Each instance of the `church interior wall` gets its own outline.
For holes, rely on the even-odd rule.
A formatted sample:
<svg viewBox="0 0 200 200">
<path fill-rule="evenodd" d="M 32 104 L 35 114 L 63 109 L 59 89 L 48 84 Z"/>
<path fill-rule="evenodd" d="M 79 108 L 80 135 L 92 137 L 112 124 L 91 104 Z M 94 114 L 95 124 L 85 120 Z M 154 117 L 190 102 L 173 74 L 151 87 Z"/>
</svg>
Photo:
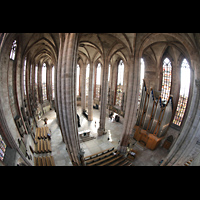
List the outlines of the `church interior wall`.
<svg viewBox="0 0 200 200">
<path fill-rule="evenodd" d="M 160 91 L 162 82 L 162 62 L 165 57 L 169 57 L 172 62 L 172 80 L 171 93 L 173 96 L 173 116 L 175 113 L 178 102 L 180 87 L 180 67 L 183 57 L 187 59 L 191 67 L 191 83 L 188 103 L 185 115 L 181 127 L 177 127 L 171 124 L 165 137 L 161 142 L 160 147 L 164 144 L 166 138 L 171 135 L 173 136 L 173 142 L 169 150 L 169 153 L 162 165 L 182 165 L 189 159 L 194 159 L 199 154 L 200 150 L 198 141 L 200 133 L 198 129 L 199 125 L 199 90 L 200 60 L 199 54 L 200 50 L 200 36 L 197 34 L 178 33 L 170 34 L 154 34 L 146 33 L 136 34 L 135 40 L 129 32 L 124 38 L 123 34 L 99 34 L 98 37 L 94 34 L 82 34 L 77 35 L 78 39 L 77 46 L 78 58 L 74 52 L 73 59 L 73 64 L 77 58 L 80 68 L 80 97 L 72 100 L 76 105 L 88 108 L 89 96 L 83 97 L 84 93 L 84 82 L 83 78 L 85 74 L 84 69 L 88 63 L 102 62 L 101 79 L 101 90 L 100 101 L 94 98 L 89 102 L 99 103 L 99 109 L 101 109 L 103 102 L 107 108 L 105 114 L 102 110 L 102 116 L 109 115 L 112 111 L 109 106 L 116 107 L 120 116 L 120 122 L 125 126 L 123 132 L 120 145 L 125 147 L 128 142 L 128 138 L 132 133 L 136 120 L 136 106 L 139 93 L 139 88 L 140 58 L 143 57 L 145 62 L 145 69 L 144 78 L 148 88 L 152 88 L 156 91 Z M 36 110 L 40 113 L 40 117 L 54 107 L 58 116 L 60 116 L 58 106 L 62 101 L 55 91 L 55 101 L 52 97 L 52 66 L 58 67 L 58 58 L 61 53 L 62 36 L 58 34 L 38 33 L 23 33 L 21 34 L 8 34 L 0 37 L 0 91 L 1 95 L 0 110 L 1 115 L 0 120 L 1 127 L 4 131 L 2 135 L 10 149 L 16 149 L 10 154 L 17 154 L 10 157 L 15 165 L 22 163 L 26 165 L 33 165 L 33 157 L 29 146 L 34 147 L 34 133 L 37 123 Z M 123 60 L 125 66 L 123 91 L 124 93 L 124 101 L 122 107 L 118 108 L 114 105 L 116 101 L 116 92 L 117 68 L 120 60 Z M 47 99 L 43 101 L 42 84 L 42 63 L 47 62 Z M 107 85 L 111 92 L 106 94 L 102 90 L 105 86 L 102 81 L 107 73 L 105 69 L 104 63 L 111 63 L 110 74 L 110 80 Z M 30 77 L 31 69 L 31 65 L 34 66 L 38 63 L 38 99 L 36 99 L 33 83 L 34 85 L 35 76 Z M 17 48 L 15 60 L 8 59 L 12 44 L 15 39 L 17 40 Z M 26 86 L 27 95 L 24 94 L 23 66 L 25 57 L 27 57 Z M 24 142 L 27 151 L 24 155 L 19 146 L 19 140 Z M 21 129 L 17 124 L 15 119 L 21 118 Z M 72 85 L 71 91 L 75 93 L 74 86 Z M 104 100 L 108 98 L 110 105 Z M 76 137 L 72 143 L 76 144 Z M 128 109 L 131 115 L 126 114 Z M 56 82 L 54 88 L 58 88 Z M 95 82 L 93 77 L 91 83 Z M 108 46 L 101 46 L 105 43 Z M 76 74 L 74 67 L 73 74 Z M 32 77 L 32 84 L 29 83 Z M 36 105 L 33 102 L 39 101 Z"/>
</svg>

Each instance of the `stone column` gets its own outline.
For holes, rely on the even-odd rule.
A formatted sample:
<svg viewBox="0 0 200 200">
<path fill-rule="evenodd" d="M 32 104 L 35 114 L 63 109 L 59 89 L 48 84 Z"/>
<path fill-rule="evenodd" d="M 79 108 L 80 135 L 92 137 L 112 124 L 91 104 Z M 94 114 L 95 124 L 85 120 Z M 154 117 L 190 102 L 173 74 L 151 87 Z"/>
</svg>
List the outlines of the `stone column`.
<svg viewBox="0 0 200 200">
<path fill-rule="evenodd" d="M 141 77 L 139 76 L 140 68 L 139 59 L 135 60 L 135 64 L 134 61 L 134 56 L 132 55 L 129 60 L 128 62 L 129 68 L 129 76 L 128 85 L 127 98 L 125 116 L 123 125 L 123 129 L 122 136 L 120 141 L 120 145 L 118 147 L 118 151 L 120 151 L 122 153 L 126 153 L 126 151 L 129 141 L 129 137 L 133 130 L 136 120 L 136 116 L 137 106 L 139 91 L 139 79 L 136 77 Z"/>
<path fill-rule="evenodd" d="M 93 119 L 93 102 L 94 86 L 94 64 L 92 61 L 90 64 L 89 82 L 89 86 L 88 99 L 88 121 L 92 121 Z"/>
<path fill-rule="evenodd" d="M 78 34 L 73 33 L 60 33 L 60 44 L 58 60 L 57 79 L 57 90 L 60 92 L 57 92 L 57 97 L 59 114 L 58 115 L 60 122 L 60 126 L 61 130 L 66 146 L 66 148 L 72 162 L 72 164 L 76 166 L 83 165 L 83 153 L 80 148 L 78 133 L 77 121 L 76 98 L 76 82 L 77 60 Z"/>
<path fill-rule="evenodd" d="M 102 68 L 103 72 L 103 74 L 101 84 L 101 98 L 100 115 L 100 119 L 98 132 L 98 136 L 100 136 L 104 134 L 105 132 L 105 127 L 106 113 L 107 97 L 108 89 L 107 84 L 108 86 L 108 67 L 109 65 L 108 58 L 103 58 Z"/>
</svg>

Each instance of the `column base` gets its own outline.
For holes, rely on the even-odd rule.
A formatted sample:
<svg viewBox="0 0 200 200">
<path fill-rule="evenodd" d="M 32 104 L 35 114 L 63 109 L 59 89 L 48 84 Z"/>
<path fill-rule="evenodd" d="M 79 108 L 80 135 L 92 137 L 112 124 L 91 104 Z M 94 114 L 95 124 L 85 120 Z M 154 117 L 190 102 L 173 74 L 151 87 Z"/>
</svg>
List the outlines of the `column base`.
<svg viewBox="0 0 200 200">
<path fill-rule="evenodd" d="M 93 121 L 93 116 L 88 115 L 88 121 Z"/>
<path fill-rule="evenodd" d="M 106 131 L 105 133 L 105 129 L 99 128 L 98 129 L 98 136 L 101 136 L 107 133 Z"/>
<path fill-rule="evenodd" d="M 125 146 L 120 146 L 120 144 L 117 148 L 117 149 L 120 153 L 125 155 L 127 151 L 127 147 Z"/>
</svg>

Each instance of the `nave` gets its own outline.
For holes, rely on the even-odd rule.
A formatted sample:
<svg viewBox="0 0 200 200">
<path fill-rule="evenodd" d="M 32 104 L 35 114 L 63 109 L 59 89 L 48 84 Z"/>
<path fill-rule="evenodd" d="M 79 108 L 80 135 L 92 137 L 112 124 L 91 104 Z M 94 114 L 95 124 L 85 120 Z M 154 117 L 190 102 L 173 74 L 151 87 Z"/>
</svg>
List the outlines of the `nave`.
<svg viewBox="0 0 200 200">
<path fill-rule="evenodd" d="M 84 166 L 84 157 L 98 153 L 114 146 L 123 156 L 133 149 L 136 153 L 133 165 L 158 165 L 163 161 L 161 166 L 183 166 L 187 162 L 192 160 L 194 164 L 196 159 L 200 154 L 200 108 L 199 104 L 200 90 L 200 34 L 196 33 L 0 33 L 0 166 L 34 166 L 34 156 L 31 152 L 36 144 L 35 137 L 35 126 L 43 126 L 42 118 L 48 117 L 48 125 L 52 125 L 52 150 L 50 154 L 57 160 L 55 165 L 76 166 Z M 109 121 L 108 114 L 112 117 L 112 112 L 117 112 L 119 123 Z M 80 132 L 91 129 L 91 136 L 85 137 L 79 140 Z M 39 143 L 39 152 L 45 149 L 40 150 L 40 146 L 49 144 L 45 138 Z M 81 127 L 77 128 L 77 111 L 81 119 Z M 82 112 L 86 113 L 87 119 L 82 116 Z M 171 107 L 167 103 L 170 97 Z M 143 79 L 146 86 L 142 87 Z M 56 113 L 49 111 L 55 109 Z M 151 153 L 146 147 L 152 149 Z"/>
<path fill-rule="evenodd" d="M 85 151 L 84 157 L 90 157 L 90 156 L 114 147 L 116 150 L 121 136 L 121 132 L 123 127 L 122 123 L 115 122 L 111 122 L 108 116 L 106 118 L 106 128 L 107 134 L 102 136 L 98 136 L 97 131 L 99 124 L 99 110 L 94 109 L 93 114 L 94 120 L 90 122 L 81 114 L 81 108 L 79 105 L 77 108 L 77 113 L 79 114 L 81 127 L 79 128 L 79 132 L 83 130 L 91 130 L 90 136 L 94 137 L 96 138 L 86 142 L 80 143 L 81 148 Z M 53 157 L 55 162 L 55 166 L 72 166 L 69 156 L 66 150 L 66 146 L 62 140 L 61 133 L 57 123 L 56 114 L 54 110 L 46 112 L 43 116 L 43 118 L 48 118 L 47 125 L 51 130 L 51 147 L 52 151 L 51 154 Z M 139 143 L 133 139 L 131 139 L 129 147 L 137 152 L 136 156 L 132 163 L 133 166 L 158 166 L 160 161 L 164 159 L 168 153 L 168 151 L 162 147 L 158 147 L 156 150 L 152 151 L 143 146 Z M 40 120 L 38 122 L 38 127 L 44 127 L 44 121 Z M 95 120 L 96 122 L 96 128 L 95 125 Z M 109 141 L 108 139 L 109 136 Z"/>
</svg>

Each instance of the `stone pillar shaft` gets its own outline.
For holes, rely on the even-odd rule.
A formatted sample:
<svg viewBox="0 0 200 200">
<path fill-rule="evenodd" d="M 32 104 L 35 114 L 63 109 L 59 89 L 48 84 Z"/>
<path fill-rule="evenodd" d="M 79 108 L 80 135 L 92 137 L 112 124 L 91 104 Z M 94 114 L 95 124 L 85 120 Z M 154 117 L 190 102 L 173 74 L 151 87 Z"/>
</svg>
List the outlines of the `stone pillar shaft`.
<svg viewBox="0 0 200 200">
<path fill-rule="evenodd" d="M 109 63 L 107 58 L 105 58 L 104 57 L 102 66 L 103 74 L 102 79 L 101 84 L 102 82 L 101 93 L 101 98 L 100 115 L 100 119 L 98 133 L 99 136 L 103 135 L 105 132 L 105 126 L 106 114 L 107 100 L 108 86 L 107 88 L 108 82 L 108 69 Z"/>
<path fill-rule="evenodd" d="M 80 146 L 78 135 L 77 119 L 76 102 L 76 77 L 77 61 L 76 63 L 77 56 L 78 38 L 78 34 L 74 33 L 60 33 L 60 49 L 58 58 L 57 81 L 57 97 L 59 114 L 60 124 L 61 131 L 66 145 L 67 150 L 73 165 L 82 165 L 81 162 L 83 156 L 81 151 Z"/>
<path fill-rule="evenodd" d="M 86 108 L 86 63 L 83 63 L 80 69 L 81 69 L 81 103 L 82 113 Z"/>
<path fill-rule="evenodd" d="M 94 87 L 94 64 L 92 61 L 90 64 L 89 82 L 89 86 L 88 101 L 88 120 L 91 121 L 93 120 L 93 103 Z"/>
</svg>

